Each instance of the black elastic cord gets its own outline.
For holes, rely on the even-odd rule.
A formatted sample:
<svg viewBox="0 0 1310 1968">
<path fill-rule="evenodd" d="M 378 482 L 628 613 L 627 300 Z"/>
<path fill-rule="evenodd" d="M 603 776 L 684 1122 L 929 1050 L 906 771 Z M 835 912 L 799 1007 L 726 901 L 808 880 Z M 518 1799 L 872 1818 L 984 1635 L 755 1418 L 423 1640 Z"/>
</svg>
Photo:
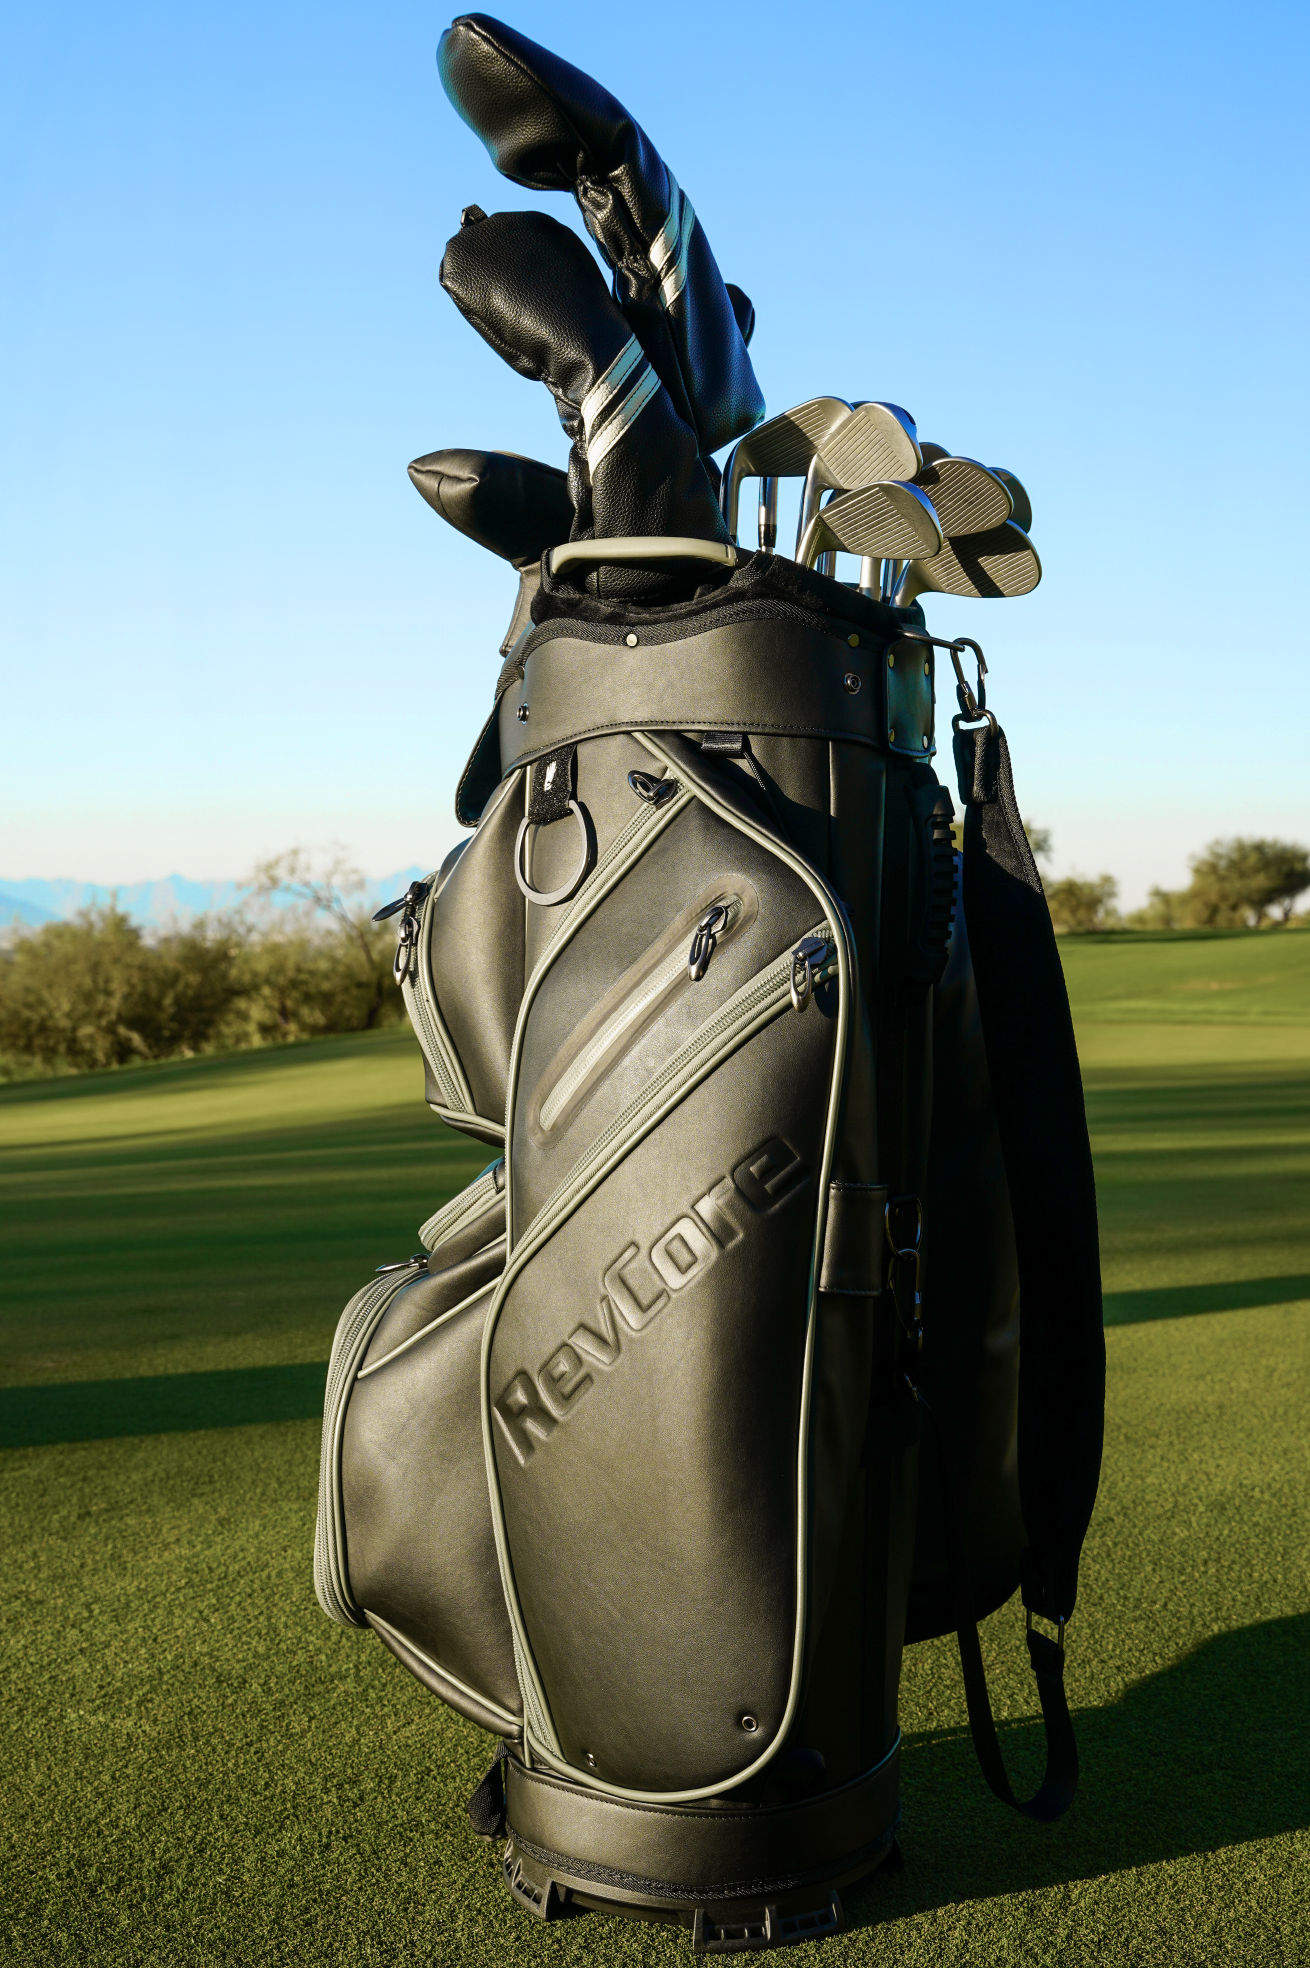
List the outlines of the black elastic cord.
<svg viewBox="0 0 1310 1968">
<path fill-rule="evenodd" d="M 1079 1772 L 1077 1748 L 1064 1687 L 1064 1657 L 1058 1644 L 1030 1628 L 1026 1637 L 1041 1704 L 1047 1743 L 1047 1764 L 1042 1784 L 1034 1797 L 1025 1803 L 1015 1796 L 1004 1767 L 989 1696 L 968 1577 L 956 1494 L 942 1433 L 934 1413 L 920 1394 L 918 1399 L 931 1424 L 941 1475 L 941 1489 L 960 1658 L 971 1734 L 978 1761 L 989 1788 L 1004 1803 L 1039 1823 L 1055 1821 L 1067 1811 L 1076 1794 Z"/>
</svg>

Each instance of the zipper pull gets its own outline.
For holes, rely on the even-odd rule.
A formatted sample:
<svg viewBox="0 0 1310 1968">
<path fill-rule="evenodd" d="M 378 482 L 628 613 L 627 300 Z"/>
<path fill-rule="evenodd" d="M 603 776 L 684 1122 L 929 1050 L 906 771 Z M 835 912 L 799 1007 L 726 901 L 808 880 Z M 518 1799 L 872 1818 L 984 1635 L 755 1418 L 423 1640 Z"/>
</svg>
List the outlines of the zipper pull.
<svg viewBox="0 0 1310 1968">
<path fill-rule="evenodd" d="M 427 1269 L 430 1254 L 425 1251 L 413 1255 L 406 1259 L 383 1264 L 376 1267 L 375 1276 L 411 1269 Z"/>
<path fill-rule="evenodd" d="M 666 803 L 678 792 L 678 781 L 668 778 L 660 778 L 641 770 L 632 770 L 627 776 L 629 786 L 635 795 L 658 809 Z"/>
<path fill-rule="evenodd" d="M 790 981 L 791 1006 L 797 1013 L 804 1013 L 812 998 L 817 973 L 830 947 L 825 939 L 813 936 L 805 936 L 793 951 Z"/>
<path fill-rule="evenodd" d="M 724 904 L 716 903 L 706 910 L 696 927 L 690 948 L 688 962 L 689 977 L 692 982 L 699 982 L 706 972 L 717 945 L 718 935 L 728 923 L 729 910 Z"/>
<path fill-rule="evenodd" d="M 371 919 L 378 924 L 403 910 L 393 968 L 393 974 L 397 985 L 403 985 L 409 975 L 416 948 L 418 921 L 417 911 L 429 893 L 431 882 L 414 881 L 410 884 L 404 895 L 381 908 Z"/>
</svg>

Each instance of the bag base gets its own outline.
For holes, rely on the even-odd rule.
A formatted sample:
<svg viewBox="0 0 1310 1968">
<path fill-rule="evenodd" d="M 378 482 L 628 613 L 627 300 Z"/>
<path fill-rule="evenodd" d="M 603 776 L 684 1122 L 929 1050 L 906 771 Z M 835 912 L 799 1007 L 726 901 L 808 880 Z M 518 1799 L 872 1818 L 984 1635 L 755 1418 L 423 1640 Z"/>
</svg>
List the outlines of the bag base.
<svg viewBox="0 0 1310 1968">
<path fill-rule="evenodd" d="M 899 1740 L 882 1762 L 848 1785 L 790 1804 L 760 1808 L 734 1802 L 731 1796 L 713 1803 L 658 1806 L 629 1804 L 522 1765 L 512 1753 L 506 1765 L 506 1845 L 502 1876 L 514 1900 L 540 1919 L 558 1918 L 569 1906 L 688 1926 L 696 1952 L 760 1951 L 840 1932 L 845 1924 L 838 1890 L 900 1854 L 895 1835 L 899 1814 Z"/>
</svg>

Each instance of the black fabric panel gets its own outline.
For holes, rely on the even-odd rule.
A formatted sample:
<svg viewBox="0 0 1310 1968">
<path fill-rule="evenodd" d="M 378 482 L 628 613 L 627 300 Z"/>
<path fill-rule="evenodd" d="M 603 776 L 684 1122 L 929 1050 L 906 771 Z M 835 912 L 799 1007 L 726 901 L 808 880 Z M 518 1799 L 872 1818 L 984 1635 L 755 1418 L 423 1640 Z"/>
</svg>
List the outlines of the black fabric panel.
<svg viewBox="0 0 1310 1968">
<path fill-rule="evenodd" d="M 981 1619 L 1017 1590 L 1025 1538 L 1018 1492 L 1016 1443 L 1019 1351 L 1019 1284 L 1013 1225 L 964 911 L 957 900 L 945 973 L 933 993 L 933 1074 L 931 1131 L 925 1194 L 924 1345 L 917 1378 L 936 1416 L 951 1456 L 973 1602 Z M 912 1642 L 952 1631 L 957 1623 L 949 1573 L 938 1457 L 928 1454 L 921 1463 L 917 1538 L 907 1637 Z"/>
<path fill-rule="evenodd" d="M 1017 1243 L 1021 1313 L 1018 1442 L 1019 1487 L 1029 1548 L 1022 1558 L 1024 1605 L 1052 1621 L 1069 1617 L 1075 1606 L 1079 1555 L 1096 1497 L 1103 1440 L 1105 1369 L 1095 1185 L 1075 1040 L 1058 950 L 1039 876 L 1018 814 L 1006 740 L 998 726 L 957 734 L 956 753 L 961 795 L 965 798 L 964 901 Z"/>
</svg>

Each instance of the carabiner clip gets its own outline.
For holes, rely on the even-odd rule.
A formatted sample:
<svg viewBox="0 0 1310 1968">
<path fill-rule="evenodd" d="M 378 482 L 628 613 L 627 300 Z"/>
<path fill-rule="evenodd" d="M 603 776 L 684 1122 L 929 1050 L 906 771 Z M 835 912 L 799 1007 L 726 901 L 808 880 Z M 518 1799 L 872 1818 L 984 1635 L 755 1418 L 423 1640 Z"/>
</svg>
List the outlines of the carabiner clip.
<svg viewBox="0 0 1310 1968">
<path fill-rule="evenodd" d="M 984 679 L 988 671 L 982 648 L 972 639 L 961 637 L 948 644 L 957 679 L 957 696 L 963 717 L 974 723 L 985 717 L 994 729 L 997 720 L 987 711 Z M 976 691 L 970 688 L 963 671 L 960 653 L 966 649 L 973 650 L 977 663 L 977 680 Z"/>
</svg>

